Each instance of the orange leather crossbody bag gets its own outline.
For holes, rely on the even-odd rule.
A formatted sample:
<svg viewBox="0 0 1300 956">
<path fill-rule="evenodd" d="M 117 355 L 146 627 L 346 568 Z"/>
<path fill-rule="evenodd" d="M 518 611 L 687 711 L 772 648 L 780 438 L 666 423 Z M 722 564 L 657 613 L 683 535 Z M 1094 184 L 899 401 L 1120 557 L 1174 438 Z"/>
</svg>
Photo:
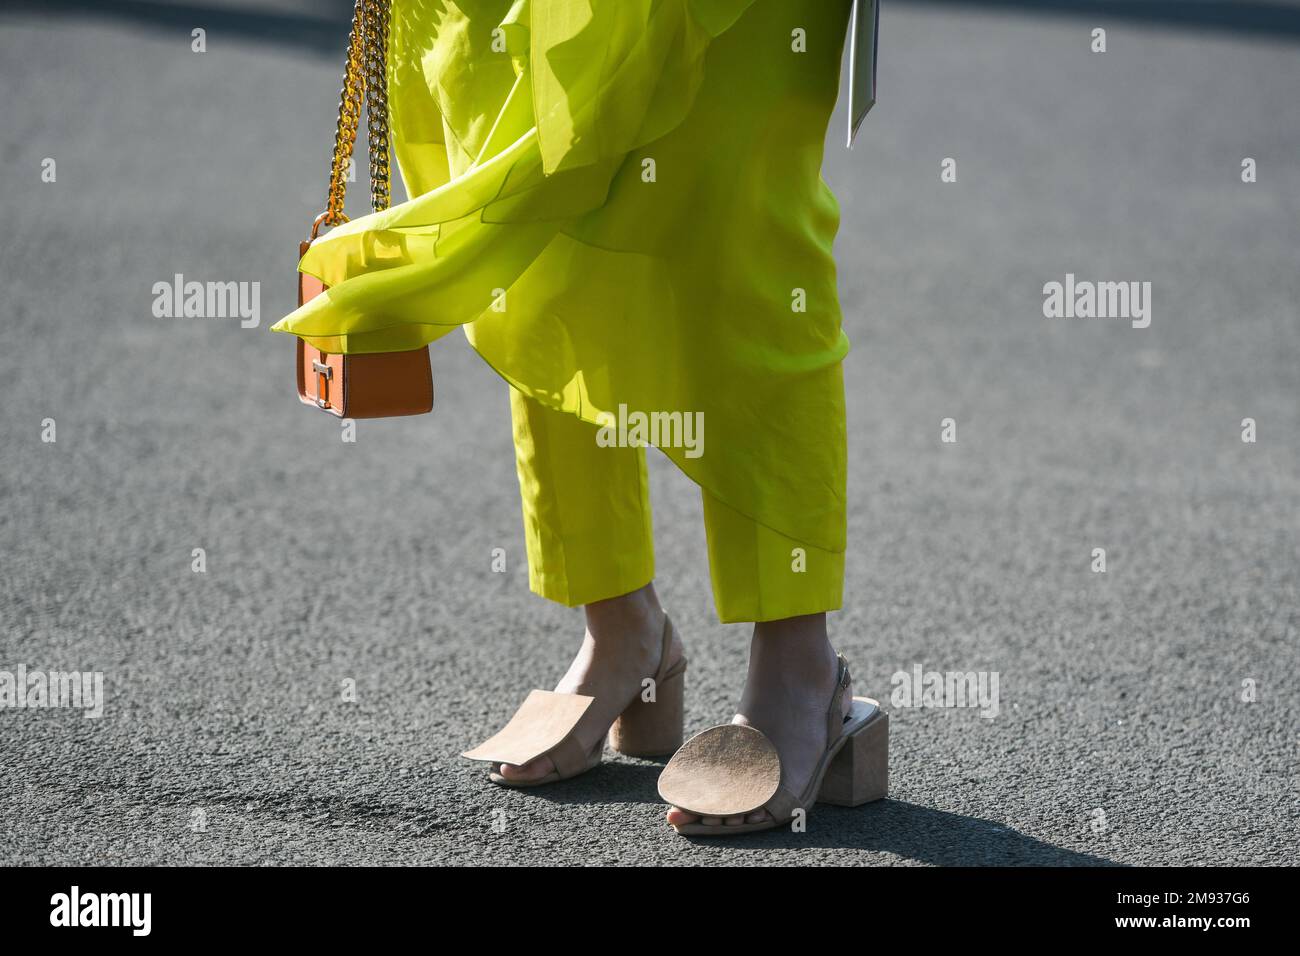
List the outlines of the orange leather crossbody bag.
<svg viewBox="0 0 1300 956">
<path fill-rule="evenodd" d="M 386 64 L 389 0 L 356 0 L 332 159 L 327 209 L 314 220 L 309 237 L 298 245 L 300 258 L 317 238 L 322 225 L 334 226 L 347 221 L 344 209 L 348 169 L 355 146 L 364 98 L 367 122 L 372 210 L 378 212 L 389 207 L 389 139 Z M 357 354 L 326 354 L 299 337 L 296 343 L 296 381 L 300 401 L 341 418 L 367 418 L 411 415 L 429 412 L 433 405 L 433 389 L 428 346 L 401 352 Z M 325 291 L 326 286 L 314 276 L 298 273 L 298 307 Z"/>
</svg>

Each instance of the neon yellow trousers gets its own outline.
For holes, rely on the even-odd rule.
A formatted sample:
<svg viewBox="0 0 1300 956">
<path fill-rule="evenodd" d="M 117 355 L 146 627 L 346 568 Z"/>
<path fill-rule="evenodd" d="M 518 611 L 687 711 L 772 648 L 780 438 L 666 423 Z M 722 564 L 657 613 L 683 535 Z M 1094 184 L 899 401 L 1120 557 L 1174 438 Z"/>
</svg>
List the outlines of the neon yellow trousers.
<svg viewBox="0 0 1300 956">
<path fill-rule="evenodd" d="M 571 607 L 627 594 L 649 583 L 654 577 L 654 546 L 645 452 L 642 447 L 602 447 L 597 441 L 598 427 L 568 413 L 550 409 L 511 387 L 511 411 L 531 588 L 539 595 Z M 766 621 L 838 609 L 842 602 L 844 555 L 802 543 L 754 521 L 701 489 L 714 601 L 721 622 Z"/>
</svg>

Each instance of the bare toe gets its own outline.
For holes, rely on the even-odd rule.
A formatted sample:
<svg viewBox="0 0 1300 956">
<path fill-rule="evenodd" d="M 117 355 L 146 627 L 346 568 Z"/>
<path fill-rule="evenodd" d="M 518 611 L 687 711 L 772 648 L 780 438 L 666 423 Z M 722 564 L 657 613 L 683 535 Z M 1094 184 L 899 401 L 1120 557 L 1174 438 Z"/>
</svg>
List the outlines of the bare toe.
<svg viewBox="0 0 1300 956">
<path fill-rule="evenodd" d="M 535 759 L 523 765 L 518 766 L 507 764 L 501 764 L 498 768 L 498 774 L 508 782 L 532 782 L 542 779 L 554 771 L 554 765 L 549 757 L 544 756 Z"/>
<path fill-rule="evenodd" d="M 672 826 L 677 827 L 694 823 L 698 821 L 699 817 L 674 806 L 670 808 L 667 814 L 667 822 Z"/>
</svg>

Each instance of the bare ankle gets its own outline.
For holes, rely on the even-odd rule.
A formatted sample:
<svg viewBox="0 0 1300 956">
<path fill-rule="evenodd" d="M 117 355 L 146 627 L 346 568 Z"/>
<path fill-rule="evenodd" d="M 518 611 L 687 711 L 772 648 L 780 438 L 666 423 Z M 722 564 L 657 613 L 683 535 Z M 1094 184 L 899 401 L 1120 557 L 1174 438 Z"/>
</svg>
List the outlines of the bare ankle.
<svg viewBox="0 0 1300 956">
<path fill-rule="evenodd" d="M 598 641 L 607 638 L 625 638 L 629 632 L 636 633 L 655 631 L 663 626 L 664 613 L 652 583 L 621 596 L 584 605 L 587 627 L 593 638 Z"/>
<path fill-rule="evenodd" d="M 834 681 L 837 656 L 827 636 L 825 613 L 756 623 L 750 649 L 750 675 L 779 672 L 792 684 L 809 684 L 817 686 L 829 679 Z"/>
</svg>

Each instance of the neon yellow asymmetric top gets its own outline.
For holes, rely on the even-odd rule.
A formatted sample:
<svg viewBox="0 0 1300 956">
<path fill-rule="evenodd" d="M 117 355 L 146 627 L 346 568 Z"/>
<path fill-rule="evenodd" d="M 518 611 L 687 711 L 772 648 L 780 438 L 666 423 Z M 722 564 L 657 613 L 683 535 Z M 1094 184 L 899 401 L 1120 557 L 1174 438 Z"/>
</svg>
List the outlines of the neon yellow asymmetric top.
<svg viewBox="0 0 1300 956">
<path fill-rule="evenodd" d="M 275 325 L 331 353 L 391 351 L 420 347 L 463 325 L 472 347 L 513 386 L 551 407 L 601 425 L 623 405 L 630 411 L 704 413 L 704 455 L 689 458 L 681 447 L 662 449 L 688 476 L 732 508 L 783 534 L 835 553 L 845 548 L 845 416 L 841 361 L 850 346 L 842 330 L 832 248 L 839 207 L 820 175 L 824 140 L 835 101 L 851 0 L 393 0 L 391 17 L 389 93 L 395 152 L 410 200 L 335 228 L 313 244 L 299 266 L 331 288 Z"/>
</svg>

